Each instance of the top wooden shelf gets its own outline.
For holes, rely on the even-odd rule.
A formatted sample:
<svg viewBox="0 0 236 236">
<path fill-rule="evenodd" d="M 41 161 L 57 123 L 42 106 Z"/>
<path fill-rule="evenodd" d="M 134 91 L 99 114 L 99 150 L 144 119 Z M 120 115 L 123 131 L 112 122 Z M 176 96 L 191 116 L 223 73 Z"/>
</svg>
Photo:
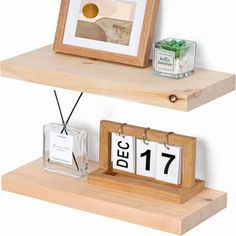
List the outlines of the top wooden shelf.
<svg viewBox="0 0 236 236">
<path fill-rule="evenodd" d="M 145 68 L 139 68 L 85 58 L 54 53 L 51 46 L 47 46 L 33 51 L 1 62 L 1 75 L 7 77 L 46 85 L 101 95 L 133 101 L 148 104 L 184 111 L 189 111 L 229 92 L 235 90 L 235 75 L 197 68 L 193 76 L 178 80 L 161 77 L 153 77 L 151 67 Z M 177 98 L 176 102 L 171 102 L 169 98 L 173 94 L 172 98 Z"/>
</svg>

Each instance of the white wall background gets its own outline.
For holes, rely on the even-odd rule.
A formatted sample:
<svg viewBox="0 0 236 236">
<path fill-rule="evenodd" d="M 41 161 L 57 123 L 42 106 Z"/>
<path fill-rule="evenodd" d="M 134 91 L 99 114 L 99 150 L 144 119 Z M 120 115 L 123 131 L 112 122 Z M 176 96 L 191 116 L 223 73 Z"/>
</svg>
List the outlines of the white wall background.
<svg viewBox="0 0 236 236">
<path fill-rule="evenodd" d="M 98 156 L 98 144 L 99 122 L 102 118 L 157 129 L 175 132 L 198 137 L 198 151 L 197 176 L 206 180 L 209 187 L 228 192 L 228 208 L 186 234 L 190 236 L 208 234 L 218 236 L 236 234 L 234 223 L 236 216 L 236 170 L 236 152 L 235 148 L 236 120 L 236 100 L 235 91 L 225 96 L 188 113 L 87 94 L 82 99 L 71 121 L 88 130 L 90 137 L 90 157 L 96 160 Z M 236 4 L 234 0 L 221 1 L 217 0 L 161 0 L 155 38 L 159 39 L 171 36 L 195 40 L 198 44 L 197 64 L 199 66 L 236 74 L 236 36 L 235 32 L 236 12 Z M 1 77 L 0 84 L 0 122 L 1 126 L 0 145 L 0 171 L 1 175 L 42 155 L 42 125 L 51 122 L 60 122 L 60 119 L 53 94 L 53 88 L 45 86 L 12 80 Z M 114 236 L 123 235 L 149 236 L 170 234 L 143 227 L 40 201 L 0 191 L 0 235 L 59 235 L 97 235 L 110 236 L 110 228 Z M 53 43 L 59 8 L 61 0 L 0 0 L 0 60 L 49 44 Z M 61 100 L 63 109 L 66 117 L 78 95 L 76 92 L 58 89 L 58 94 Z"/>
</svg>

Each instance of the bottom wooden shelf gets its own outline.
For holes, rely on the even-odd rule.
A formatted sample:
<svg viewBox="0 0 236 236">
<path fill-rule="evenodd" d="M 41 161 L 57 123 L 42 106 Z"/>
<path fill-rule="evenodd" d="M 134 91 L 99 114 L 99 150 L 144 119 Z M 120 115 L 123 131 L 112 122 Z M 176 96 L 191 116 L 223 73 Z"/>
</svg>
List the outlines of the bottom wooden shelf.
<svg viewBox="0 0 236 236">
<path fill-rule="evenodd" d="M 197 225 L 226 207 L 226 193 L 210 189 L 206 189 L 188 201 L 183 204 L 179 204 L 148 197 L 125 192 L 87 184 L 87 178 L 78 179 L 44 171 L 42 168 L 42 160 L 38 159 L 3 176 L 2 177 L 2 189 L 8 191 L 28 196 L 82 210 L 118 219 L 177 234 L 183 234 Z M 98 168 L 97 162 L 89 161 L 89 173 Z"/>
</svg>

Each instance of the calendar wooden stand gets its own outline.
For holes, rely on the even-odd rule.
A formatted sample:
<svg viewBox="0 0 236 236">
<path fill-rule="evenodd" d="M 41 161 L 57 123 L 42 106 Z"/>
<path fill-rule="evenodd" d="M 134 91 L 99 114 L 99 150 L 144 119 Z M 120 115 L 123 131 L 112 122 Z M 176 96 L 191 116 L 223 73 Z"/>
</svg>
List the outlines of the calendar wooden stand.
<svg viewBox="0 0 236 236">
<path fill-rule="evenodd" d="M 111 133 L 118 133 L 122 124 L 110 121 L 105 121 L 101 121 L 100 130 L 100 142 L 99 165 L 99 169 L 88 175 L 88 183 L 117 189 L 146 196 L 150 196 L 179 203 L 182 203 L 188 200 L 198 193 L 204 190 L 205 184 L 203 180 L 195 180 L 195 171 L 196 149 L 196 138 L 192 137 L 175 134 L 170 135 L 167 142 L 171 145 L 178 145 L 183 147 L 182 174 L 182 183 L 179 185 L 170 184 L 156 180 L 153 178 L 143 176 L 118 170 L 113 170 L 111 158 Z M 128 125 L 122 127 L 122 134 L 132 136 L 139 139 L 143 139 L 143 136 L 145 128 Z M 167 136 L 167 132 L 160 131 L 149 129 L 148 132 L 148 139 L 157 142 L 163 142 Z"/>
</svg>

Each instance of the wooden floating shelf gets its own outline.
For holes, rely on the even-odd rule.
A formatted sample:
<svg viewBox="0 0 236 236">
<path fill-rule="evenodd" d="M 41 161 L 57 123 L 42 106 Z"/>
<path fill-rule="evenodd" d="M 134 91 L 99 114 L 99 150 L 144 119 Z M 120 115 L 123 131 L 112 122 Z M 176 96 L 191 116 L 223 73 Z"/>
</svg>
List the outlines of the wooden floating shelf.
<svg viewBox="0 0 236 236">
<path fill-rule="evenodd" d="M 1 75 L 12 78 L 62 88 L 118 98 L 153 105 L 184 111 L 188 111 L 193 109 L 227 93 L 235 89 L 235 75 L 197 68 L 193 76 L 179 80 L 152 76 L 152 67 L 144 68 L 139 68 L 101 61 L 67 55 L 60 54 L 52 52 L 52 46 L 48 46 L 33 51 L 1 62 Z M 171 102 L 170 96 L 174 97 L 177 102 Z"/>
<path fill-rule="evenodd" d="M 145 226 L 177 234 L 183 234 L 226 207 L 226 193 L 210 189 L 206 189 L 192 198 L 192 199 L 182 204 L 173 203 L 146 196 L 142 196 L 118 190 L 91 185 L 87 183 L 87 178 L 77 179 L 44 171 L 42 167 L 42 158 L 26 165 L 7 174 L 2 177 L 2 188 L 4 190 L 36 198 L 47 201 L 86 211 Z M 90 173 L 98 168 L 98 163 L 89 161 Z"/>
</svg>

